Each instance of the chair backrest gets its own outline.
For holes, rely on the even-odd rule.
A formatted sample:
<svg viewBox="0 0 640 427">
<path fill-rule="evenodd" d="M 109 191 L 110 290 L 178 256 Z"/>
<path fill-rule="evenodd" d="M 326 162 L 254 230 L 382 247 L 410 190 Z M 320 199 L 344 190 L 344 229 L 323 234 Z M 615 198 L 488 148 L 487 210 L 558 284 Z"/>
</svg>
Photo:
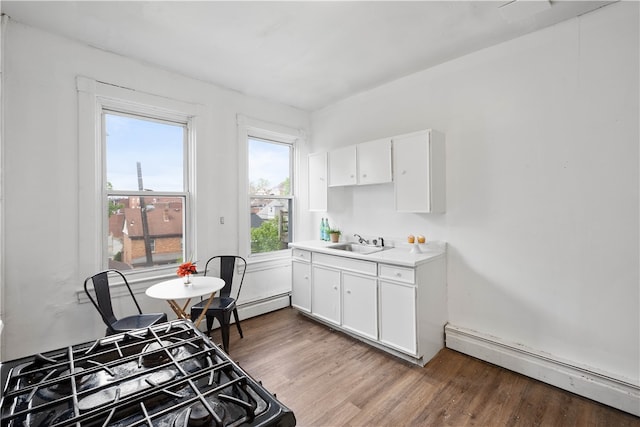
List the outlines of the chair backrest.
<svg viewBox="0 0 640 427">
<path fill-rule="evenodd" d="M 123 273 L 117 270 L 110 269 L 98 273 L 85 279 L 84 284 L 85 293 L 98 311 L 107 327 L 112 330 L 110 326 L 118 320 L 114 314 L 111 299 L 109 284 L 109 278 L 110 274 L 119 276 L 126 286 L 138 310 L 139 315 L 143 313 Z M 89 288 L 90 283 L 96 296 L 94 300 Z"/>
<path fill-rule="evenodd" d="M 236 255 L 223 255 L 221 256 L 215 256 L 210 258 L 205 265 L 204 275 L 206 276 L 208 272 L 213 265 L 210 268 L 210 263 L 215 260 L 219 260 L 219 268 L 220 278 L 224 280 L 225 286 L 220 291 L 220 296 L 225 297 L 229 297 L 231 293 L 232 289 L 235 268 L 237 263 L 241 269 L 240 278 L 240 282 L 236 292 L 235 299 L 237 300 L 239 296 L 245 276 L 247 263 L 245 259 Z"/>
</svg>

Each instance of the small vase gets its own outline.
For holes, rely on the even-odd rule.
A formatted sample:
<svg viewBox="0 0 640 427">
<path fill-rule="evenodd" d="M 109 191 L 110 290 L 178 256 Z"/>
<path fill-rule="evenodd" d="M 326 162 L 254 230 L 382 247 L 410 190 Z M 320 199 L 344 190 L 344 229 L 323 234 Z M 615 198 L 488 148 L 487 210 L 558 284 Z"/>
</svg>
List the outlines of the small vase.
<svg viewBox="0 0 640 427">
<path fill-rule="evenodd" d="M 190 281 L 191 275 L 189 274 L 183 276 L 183 282 L 185 286 L 187 286 L 191 284 L 191 279 Z"/>
</svg>

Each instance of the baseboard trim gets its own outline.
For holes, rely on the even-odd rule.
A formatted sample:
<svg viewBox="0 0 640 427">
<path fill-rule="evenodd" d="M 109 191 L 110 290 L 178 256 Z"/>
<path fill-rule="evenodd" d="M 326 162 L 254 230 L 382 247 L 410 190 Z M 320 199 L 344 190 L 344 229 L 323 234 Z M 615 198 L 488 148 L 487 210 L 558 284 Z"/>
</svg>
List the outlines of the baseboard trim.
<svg viewBox="0 0 640 427">
<path fill-rule="evenodd" d="M 238 305 L 238 312 L 240 319 L 245 319 L 268 313 L 269 312 L 278 310 L 290 306 L 290 293 L 275 296 L 265 299 Z"/>
<path fill-rule="evenodd" d="M 526 348 L 516 344 L 504 342 L 499 339 L 471 330 L 447 324 L 445 327 L 446 347 L 477 358 L 596 401 L 640 417 L 640 389 L 638 385 L 581 367 L 566 361 L 559 360 L 549 355 Z"/>
</svg>

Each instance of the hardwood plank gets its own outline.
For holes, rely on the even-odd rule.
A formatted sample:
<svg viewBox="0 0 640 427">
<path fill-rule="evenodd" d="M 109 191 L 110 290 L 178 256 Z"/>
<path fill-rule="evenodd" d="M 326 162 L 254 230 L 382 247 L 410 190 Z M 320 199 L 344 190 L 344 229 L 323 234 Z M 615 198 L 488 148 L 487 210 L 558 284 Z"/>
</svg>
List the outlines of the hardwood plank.
<svg viewBox="0 0 640 427">
<path fill-rule="evenodd" d="M 299 426 L 607 426 L 640 427 L 640 418 L 449 349 L 443 349 L 423 368 L 413 365 L 305 317 L 291 307 L 242 321 L 245 339 L 240 339 L 236 329 L 231 327 L 230 356 L 254 377 L 259 380 L 286 405 L 293 409 Z M 213 338 L 216 343 L 221 339 L 216 330 Z"/>
</svg>

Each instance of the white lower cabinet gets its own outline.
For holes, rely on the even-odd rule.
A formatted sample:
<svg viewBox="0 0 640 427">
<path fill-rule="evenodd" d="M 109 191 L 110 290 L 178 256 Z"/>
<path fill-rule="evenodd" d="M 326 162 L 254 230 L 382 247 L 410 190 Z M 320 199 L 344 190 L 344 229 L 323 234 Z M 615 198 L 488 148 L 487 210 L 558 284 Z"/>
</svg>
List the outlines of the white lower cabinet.
<svg viewBox="0 0 640 427">
<path fill-rule="evenodd" d="M 380 294 L 380 341 L 401 351 L 407 352 L 412 355 L 417 355 L 417 337 L 416 328 L 417 324 L 416 311 L 416 287 L 411 285 L 380 280 L 379 284 Z"/>
<path fill-rule="evenodd" d="M 311 262 L 312 252 L 299 249 L 293 249 L 292 254 L 292 291 L 291 302 L 292 306 L 306 312 L 311 312 Z"/>
<path fill-rule="evenodd" d="M 313 251 L 302 253 L 294 248 L 292 305 L 314 318 L 401 358 L 423 366 L 444 346 L 444 327 L 447 321 L 446 280 L 446 259 L 444 254 L 412 266 L 398 265 L 361 258 L 336 256 Z M 308 283 L 308 268 L 311 272 L 310 287 Z"/>
<path fill-rule="evenodd" d="M 340 324 L 341 301 L 341 288 L 340 283 L 341 275 L 339 270 L 331 269 L 314 265 L 312 268 L 312 313 L 328 322 L 338 325 Z"/>
<path fill-rule="evenodd" d="M 351 331 L 374 340 L 378 339 L 377 314 L 377 279 L 373 277 L 369 277 L 346 272 L 342 272 L 342 326 Z"/>
<path fill-rule="evenodd" d="M 311 311 L 311 266 L 309 262 L 302 262 L 294 260 L 292 262 L 292 294 L 291 303 L 293 307 L 309 312 Z"/>
</svg>

